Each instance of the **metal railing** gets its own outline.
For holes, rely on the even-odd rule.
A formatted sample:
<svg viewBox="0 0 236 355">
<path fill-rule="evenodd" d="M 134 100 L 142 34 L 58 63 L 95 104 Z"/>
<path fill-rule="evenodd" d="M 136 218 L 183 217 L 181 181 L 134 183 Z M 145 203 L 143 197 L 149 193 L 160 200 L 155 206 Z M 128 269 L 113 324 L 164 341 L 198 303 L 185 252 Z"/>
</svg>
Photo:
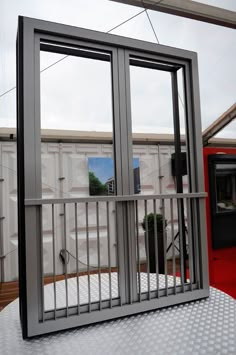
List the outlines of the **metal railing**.
<svg viewBox="0 0 236 355">
<path fill-rule="evenodd" d="M 164 298 L 175 295 L 198 290 L 201 284 L 199 269 L 199 240 L 197 222 L 197 215 L 199 201 L 205 197 L 206 193 L 193 193 L 187 194 L 108 196 L 73 198 L 25 200 L 26 208 L 35 207 L 39 209 L 42 217 L 41 230 L 41 237 L 39 254 L 42 258 L 40 274 L 41 281 L 41 321 L 82 314 L 119 306 Z M 52 245 L 52 284 L 44 288 L 44 259 L 43 250 L 44 240 L 43 227 L 44 223 L 43 216 L 50 217 Z M 56 259 L 60 253 L 56 246 L 55 229 L 55 211 L 57 206 L 61 206 L 63 211 L 60 216 L 64 219 L 61 227 L 63 231 L 64 261 L 64 281 L 57 282 Z M 128 230 L 128 250 L 125 250 L 123 238 L 117 228 L 117 221 L 118 205 L 122 206 L 124 211 L 129 211 L 125 219 L 128 225 L 122 226 Z M 176 212 L 179 217 L 183 212 L 186 216 L 184 227 L 179 224 L 179 244 L 180 252 L 177 257 L 175 249 L 174 218 Z M 120 264 L 128 264 L 127 271 L 130 284 L 129 288 L 137 291 L 126 299 L 119 297 L 123 293 L 122 288 L 127 287 L 123 281 L 124 265 Z M 83 230 L 83 240 L 86 245 L 86 254 L 83 259 L 87 269 L 80 270 L 80 252 L 79 241 Z M 167 261 L 166 214 L 167 209 L 169 214 L 168 225 L 171 235 L 171 257 Z M 96 265 L 92 265 L 90 251 L 91 231 L 96 240 Z M 101 227 L 105 239 L 107 259 L 105 263 L 101 264 Z M 68 271 L 68 261 L 69 249 L 73 251 L 75 263 L 75 271 L 72 276 Z M 146 260 L 142 258 L 140 252 L 142 245 L 140 236 L 143 232 Z M 157 200 L 162 207 L 161 216 L 161 222 L 157 223 Z M 115 251 L 111 249 L 111 229 L 115 234 Z M 149 213 L 153 214 L 153 228 L 150 229 L 148 218 Z M 188 251 L 183 249 L 183 238 L 188 238 Z M 115 219 L 111 224 L 111 212 L 115 212 Z M 132 286 L 131 274 L 135 275 Z M 73 245 L 71 245 L 71 232 L 73 236 Z M 132 240 L 135 249 L 131 250 Z M 41 211 L 46 207 L 45 214 Z M 183 205 L 185 210 L 180 211 Z"/>
</svg>

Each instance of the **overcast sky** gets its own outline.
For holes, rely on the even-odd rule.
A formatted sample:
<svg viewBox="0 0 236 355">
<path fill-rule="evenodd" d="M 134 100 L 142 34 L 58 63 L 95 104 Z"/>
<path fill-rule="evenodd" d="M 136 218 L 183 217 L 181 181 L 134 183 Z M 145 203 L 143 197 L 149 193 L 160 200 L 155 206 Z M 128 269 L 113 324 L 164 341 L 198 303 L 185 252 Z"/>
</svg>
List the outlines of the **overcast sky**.
<svg viewBox="0 0 236 355">
<path fill-rule="evenodd" d="M 111 129 L 112 122 L 111 83 L 110 79 L 111 75 L 109 63 L 74 57 L 69 57 L 41 74 L 41 110 L 42 128 L 56 128 L 107 131 Z M 190 50 L 198 52 L 202 122 L 203 130 L 236 102 L 236 34 L 234 30 L 165 14 L 148 11 L 159 40 L 161 44 Z M 17 16 L 22 15 L 106 32 L 131 16 L 138 13 L 143 9 L 103 0 L 67 0 L 1 0 L 0 20 L 0 95 L 15 86 L 16 79 L 15 60 L 15 45 L 17 26 Z M 169 74 L 146 69 L 132 67 L 130 72 L 131 78 L 131 93 L 132 121 L 133 131 L 139 132 L 166 133 L 172 132 L 171 90 Z M 145 12 L 129 22 L 113 31 L 112 34 L 125 36 L 152 42 L 157 42 Z M 16 123 L 15 89 L 0 99 L 0 127 L 14 127 Z M 236 11 L 236 0 L 211 0 L 205 2 Z M 40 58 L 41 62 L 41 69 L 61 58 L 62 55 L 42 53 Z M 236 138 L 236 124 L 234 123 L 224 130 L 223 135 Z M 181 98 L 182 90 L 180 85 L 179 92 Z M 181 114 L 184 111 L 180 103 Z"/>
</svg>

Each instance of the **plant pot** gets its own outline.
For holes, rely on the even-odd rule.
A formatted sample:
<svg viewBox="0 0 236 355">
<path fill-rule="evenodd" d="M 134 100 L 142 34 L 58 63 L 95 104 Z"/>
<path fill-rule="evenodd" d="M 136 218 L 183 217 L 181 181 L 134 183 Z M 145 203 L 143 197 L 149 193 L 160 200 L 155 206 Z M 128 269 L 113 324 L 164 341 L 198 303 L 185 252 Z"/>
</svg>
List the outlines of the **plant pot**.
<svg viewBox="0 0 236 355">
<path fill-rule="evenodd" d="M 155 228 L 156 230 L 157 245 L 158 253 L 158 270 L 159 274 L 164 274 L 165 269 L 164 258 L 165 253 L 164 246 L 165 228 L 167 224 L 167 220 L 163 220 L 162 214 L 149 213 L 145 215 L 142 224 L 143 229 L 145 230 L 145 244 L 146 252 L 149 256 L 149 269 L 151 273 L 156 273 L 156 264 L 157 264 L 155 252 L 156 248 L 155 247 Z M 147 243 L 148 245 L 148 254 L 147 251 Z M 148 238 L 148 242 L 147 240 L 146 238 Z"/>
<path fill-rule="evenodd" d="M 149 231 L 148 234 L 148 242 L 149 262 L 149 267 L 150 273 L 156 273 L 156 267 L 155 246 L 155 236 L 154 231 Z M 158 257 L 158 270 L 159 274 L 164 274 L 165 270 L 164 259 L 164 247 L 163 232 L 158 231 L 157 233 L 157 237 Z M 147 248 L 147 243 L 146 239 L 147 237 L 147 233 L 145 233 L 145 248 Z M 147 254 L 147 249 L 146 252 Z"/>
</svg>

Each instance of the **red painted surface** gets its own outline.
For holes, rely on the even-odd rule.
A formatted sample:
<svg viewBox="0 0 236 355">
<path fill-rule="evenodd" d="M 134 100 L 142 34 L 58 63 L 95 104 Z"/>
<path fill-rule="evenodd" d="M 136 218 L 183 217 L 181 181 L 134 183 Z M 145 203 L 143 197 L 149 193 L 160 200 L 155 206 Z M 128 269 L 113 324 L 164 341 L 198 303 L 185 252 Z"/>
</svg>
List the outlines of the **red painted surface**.
<svg viewBox="0 0 236 355">
<path fill-rule="evenodd" d="M 236 248 L 226 248 L 218 250 L 213 250 L 211 240 L 211 228 L 210 205 L 209 196 L 206 199 L 206 209 L 207 229 L 208 247 L 209 269 L 210 285 L 214 286 L 218 288 L 236 298 Z M 224 153 L 225 154 L 236 154 L 236 148 L 223 148 L 219 147 L 215 148 L 209 148 L 207 147 L 203 149 L 204 168 L 205 182 L 205 191 L 209 194 L 209 187 L 208 164 L 208 155 Z"/>
<path fill-rule="evenodd" d="M 231 248 L 226 248 L 218 250 L 213 251 L 213 257 L 212 266 L 214 274 L 214 286 L 230 295 L 236 299 L 236 246 Z"/>
</svg>

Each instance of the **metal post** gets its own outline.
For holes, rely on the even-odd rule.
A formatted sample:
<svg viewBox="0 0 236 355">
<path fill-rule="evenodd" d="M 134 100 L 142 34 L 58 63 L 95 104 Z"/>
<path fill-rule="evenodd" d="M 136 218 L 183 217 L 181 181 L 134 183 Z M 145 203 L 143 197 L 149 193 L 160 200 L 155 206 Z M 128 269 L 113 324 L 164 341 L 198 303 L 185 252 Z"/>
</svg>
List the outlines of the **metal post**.
<svg viewBox="0 0 236 355">
<path fill-rule="evenodd" d="M 0 143 L 0 283 L 4 282 L 4 258 L 5 260 L 3 245 L 3 220 L 5 220 L 1 217 L 3 217 L 3 181 L 4 183 L 2 164 L 2 146 Z"/>
<path fill-rule="evenodd" d="M 176 190 L 177 193 L 183 193 L 183 182 L 181 170 L 181 146 L 180 127 L 179 112 L 178 93 L 177 72 L 171 72 L 172 82 L 172 89 L 173 111 L 174 131 L 175 141 L 175 168 Z M 182 272 L 184 273 L 183 278 L 184 276 L 184 282 L 186 282 L 186 265 L 187 259 L 186 240 L 185 227 L 184 212 L 184 208 L 183 199 L 177 201 L 178 211 L 178 220 L 179 230 L 180 246 L 182 243 L 182 254 L 181 261 L 183 264 L 183 268 Z M 181 254 L 181 248 L 180 250 L 180 256 Z"/>
</svg>

